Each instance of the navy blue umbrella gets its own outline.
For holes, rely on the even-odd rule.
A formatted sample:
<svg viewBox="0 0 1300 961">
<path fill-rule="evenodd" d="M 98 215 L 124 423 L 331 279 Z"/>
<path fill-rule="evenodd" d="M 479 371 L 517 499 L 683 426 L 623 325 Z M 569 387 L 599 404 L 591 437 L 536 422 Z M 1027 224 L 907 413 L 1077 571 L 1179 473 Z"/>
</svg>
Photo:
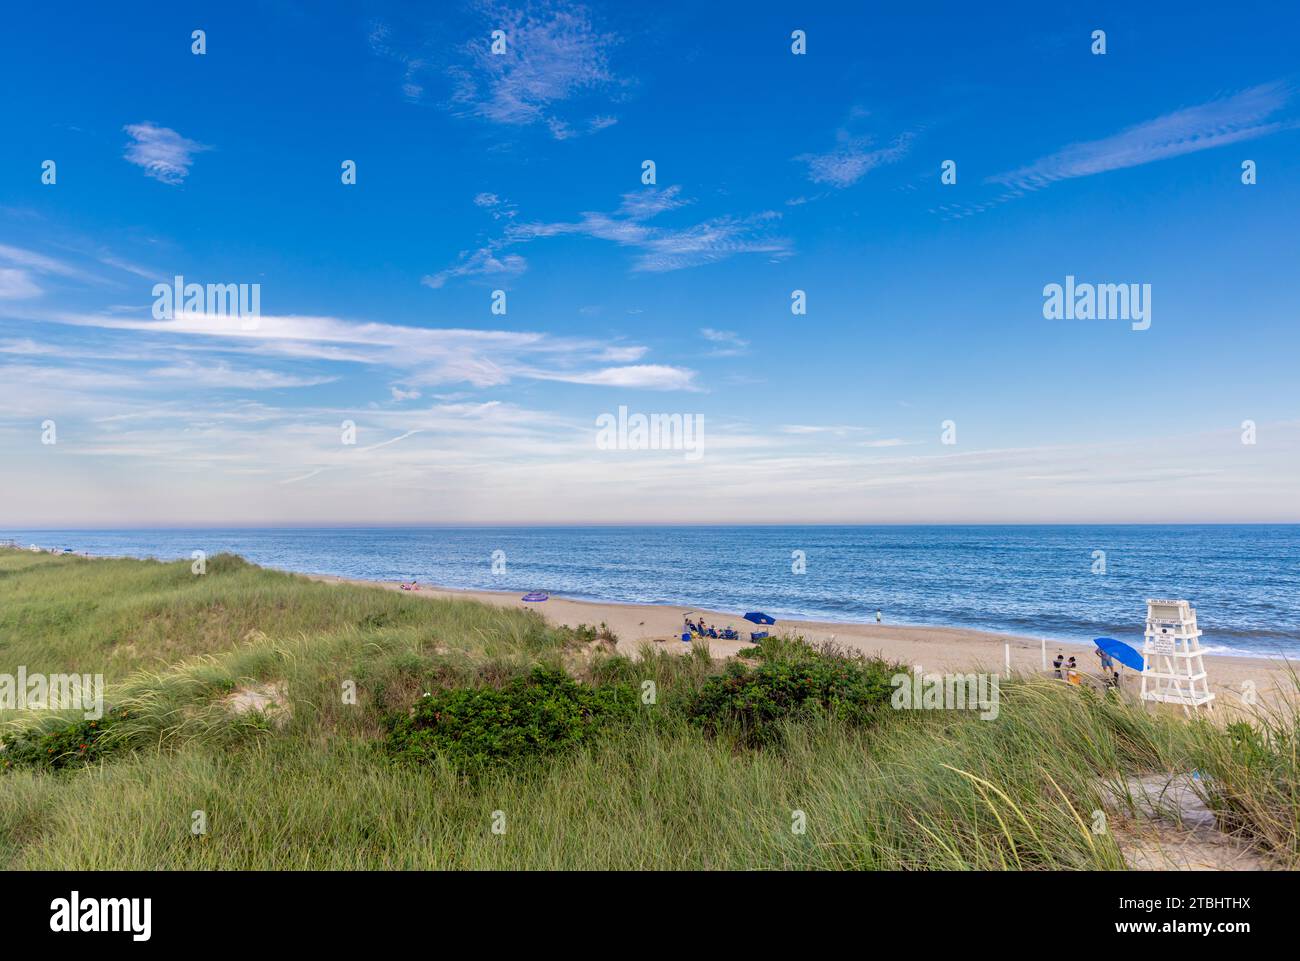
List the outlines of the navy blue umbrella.
<svg viewBox="0 0 1300 961">
<path fill-rule="evenodd" d="M 1143 655 L 1131 646 L 1113 638 L 1102 637 L 1094 639 L 1094 643 L 1098 649 L 1114 658 L 1126 666 L 1141 672 L 1145 667 Z"/>
<path fill-rule="evenodd" d="M 767 625 L 775 624 L 775 619 L 770 616 L 760 612 L 750 612 L 743 615 L 744 619 L 748 620 L 756 624 Z"/>
</svg>

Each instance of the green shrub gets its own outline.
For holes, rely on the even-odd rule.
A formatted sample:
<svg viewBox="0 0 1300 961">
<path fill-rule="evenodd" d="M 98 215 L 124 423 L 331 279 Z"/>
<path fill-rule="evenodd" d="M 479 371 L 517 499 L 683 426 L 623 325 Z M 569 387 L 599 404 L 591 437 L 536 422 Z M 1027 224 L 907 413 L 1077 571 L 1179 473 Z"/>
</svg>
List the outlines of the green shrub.
<svg viewBox="0 0 1300 961">
<path fill-rule="evenodd" d="M 464 772 L 472 773 L 496 766 L 554 754 L 591 742 L 604 726 L 619 719 L 631 719 L 638 701 L 630 684 L 619 684 L 591 687 L 580 685 L 559 669 L 536 667 L 528 676 L 517 678 L 501 688 L 460 688 L 437 692 L 419 700 L 408 715 L 388 718 L 386 749 L 392 757 L 424 763 L 440 755 Z"/>
<path fill-rule="evenodd" d="M 107 736 L 114 723 L 124 718 L 125 712 L 111 710 L 98 720 L 83 720 L 69 725 L 46 730 L 34 729 L 0 739 L 0 769 L 8 770 L 20 767 L 58 769 L 84 765 L 98 761 L 110 753 L 114 745 Z"/>
<path fill-rule="evenodd" d="M 774 638 L 753 650 L 748 659 L 759 659 L 757 667 L 733 658 L 722 674 L 709 677 L 686 711 L 691 720 L 713 735 L 723 730 L 734 730 L 745 745 L 753 747 L 779 742 L 782 722 L 828 716 L 856 725 L 871 722 L 880 706 L 888 703 L 894 689 L 889 679 L 902 669 L 880 660 L 854 656 L 829 647 L 813 648 L 802 641 Z"/>
<path fill-rule="evenodd" d="M 232 553 L 222 552 L 207 559 L 205 569 L 208 576 L 219 575 L 224 575 L 251 570 L 252 566 L 241 556 Z"/>
</svg>

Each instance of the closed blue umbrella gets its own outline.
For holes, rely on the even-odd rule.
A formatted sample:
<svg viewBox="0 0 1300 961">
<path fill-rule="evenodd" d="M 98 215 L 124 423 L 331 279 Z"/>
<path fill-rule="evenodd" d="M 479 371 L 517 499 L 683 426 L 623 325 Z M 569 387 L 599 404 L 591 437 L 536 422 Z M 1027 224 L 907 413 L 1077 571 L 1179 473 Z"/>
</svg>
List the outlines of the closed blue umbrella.
<svg viewBox="0 0 1300 961">
<path fill-rule="evenodd" d="M 770 616 L 760 612 L 750 612 L 743 615 L 744 619 L 748 620 L 756 624 L 767 625 L 771 625 L 775 624 L 775 619 Z"/>
<path fill-rule="evenodd" d="M 1098 649 L 1107 654 L 1126 666 L 1138 671 L 1142 671 L 1145 665 L 1143 655 L 1131 646 L 1113 638 L 1102 637 L 1094 639 L 1094 643 Z"/>
</svg>

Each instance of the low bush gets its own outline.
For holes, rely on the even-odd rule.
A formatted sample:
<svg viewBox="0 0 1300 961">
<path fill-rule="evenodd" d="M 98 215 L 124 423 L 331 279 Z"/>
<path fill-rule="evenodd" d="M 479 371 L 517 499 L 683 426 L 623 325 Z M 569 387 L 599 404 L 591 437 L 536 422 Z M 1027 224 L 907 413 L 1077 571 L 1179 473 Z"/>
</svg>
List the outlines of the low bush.
<svg viewBox="0 0 1300 961">
<path fill-rule="evenodd" d="M 437 692 L 420 699 L 407 715 L 390 716 L 387 722 L 386 748 L 391 757 L 424 763 L 441 756 L 462 772 L 474 773 L 488 768 L 554 754 L 591 742 L 609 722 L 633 717 L 637 702 L 634 689 L 626 683 L 591 687 L 580 685 L 559 669 L 538 667 L 525 677 L 517 678 L 500 689 L 488 687 L 460 688 Z"/>
<path fill-rule="evenodd" d="M 889 679 L 902 669 L 879 659 L 850 655 L 830 647 L 815 648 L 799 640 L 773 638 L 754 649 L 747 660 L 759 660 L 757 667 L 738 659 L 731 660 L 722 674 L 708 678 L 687 709 L 689 718 L 711 735 L 727 729 L 736 732 L 745 745 L 753 747 L 780 742 L 782 722 L 827 716 L 856 725 L 870 722 L 882 705 L 888 704 L 894 688 Z"/>
<path fill-rule="evenodd" d="M 62 769 L 97 762 L 111 752 L 114 746 L 108 735 L 114 723 L 126 717 L 125 711 L 109 711 L 101 719 L 79 721 L 68 725 L 45 729 L 33 729 L 0 739 L 0 769 L 29 768 Z"/>
</svg>

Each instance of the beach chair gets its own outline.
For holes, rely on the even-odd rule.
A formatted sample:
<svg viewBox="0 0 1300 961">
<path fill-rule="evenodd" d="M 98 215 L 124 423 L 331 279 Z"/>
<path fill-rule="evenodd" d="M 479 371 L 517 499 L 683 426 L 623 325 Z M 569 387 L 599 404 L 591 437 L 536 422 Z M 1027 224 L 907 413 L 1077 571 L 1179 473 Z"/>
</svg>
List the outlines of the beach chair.
<svg viewBox="0 0 1300 961">
<path fill-rule="evenodd" d="M 768 632 L 764 631 L 760 632 L 750 632 L 750 641 L 756 642 L 769 637 Z"/>
</svg>

